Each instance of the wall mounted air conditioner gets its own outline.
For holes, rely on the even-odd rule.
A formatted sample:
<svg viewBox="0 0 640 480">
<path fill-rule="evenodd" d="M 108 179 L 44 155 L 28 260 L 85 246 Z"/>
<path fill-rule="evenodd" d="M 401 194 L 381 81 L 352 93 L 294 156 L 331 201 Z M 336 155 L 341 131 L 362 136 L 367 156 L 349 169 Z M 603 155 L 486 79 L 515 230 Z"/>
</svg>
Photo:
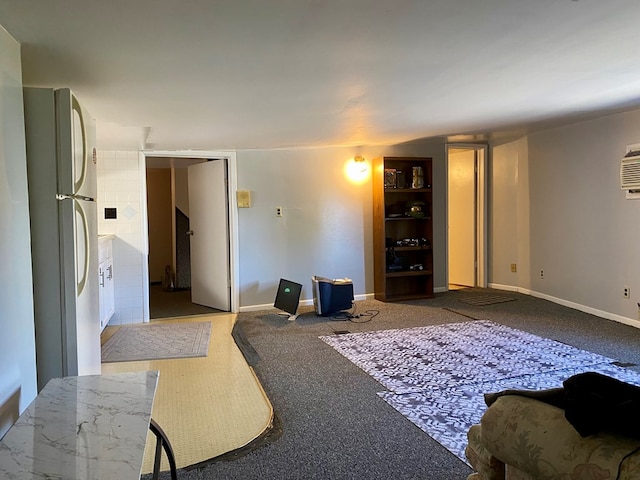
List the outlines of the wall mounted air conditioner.
<svg viewBox="0 0 640 480">
<path fill-rule="evenodd" d="M 640 151 L 633 151 L 624 156 L 621 161 L 620 172 L 620 181 L 621 189 L 631 191 L 635 191 L 640 190 Z"/>
</svg>

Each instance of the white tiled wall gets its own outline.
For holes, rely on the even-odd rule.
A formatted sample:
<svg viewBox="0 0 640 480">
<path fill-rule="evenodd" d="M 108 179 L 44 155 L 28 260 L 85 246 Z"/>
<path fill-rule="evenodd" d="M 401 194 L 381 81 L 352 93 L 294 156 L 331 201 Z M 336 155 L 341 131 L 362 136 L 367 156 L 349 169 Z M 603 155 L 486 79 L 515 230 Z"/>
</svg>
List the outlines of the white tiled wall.
<svg viewBox="0 0 640 480">
<path fill-rule="evenodd" d="M 145 266 L 147 261 L 147 229 L 143 216 L 143 209 L 146 195 L 143 189 L 144 161 L 138 151 L 99 151 L 97 169 L 98 193 L 98 234 L 112 234 L 116 236 L 113 242 L 115 313 L 108 325 L 140 323 L 145 319 L 145 287 L 147 283 Z M 105 208 L 117 208 L 117 219 L 105 219 Z"/>
</svg>

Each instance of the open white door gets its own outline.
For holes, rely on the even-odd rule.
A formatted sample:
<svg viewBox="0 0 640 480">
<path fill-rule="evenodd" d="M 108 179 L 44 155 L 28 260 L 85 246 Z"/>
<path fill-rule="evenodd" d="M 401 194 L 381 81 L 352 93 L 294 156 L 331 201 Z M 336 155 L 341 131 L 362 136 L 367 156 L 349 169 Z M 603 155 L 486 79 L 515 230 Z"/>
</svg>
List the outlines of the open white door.
<svg viewBox="0 0 640 480">
<path fill-rule="evenodd" d="M 206 162 L 188 167 L 190 233 L 191 283 L 191 292 L 192 302 L 209 307 L 230 312 L 230 271 L 229 248 L 229 234 L 226 159 Z"/>
</svg>

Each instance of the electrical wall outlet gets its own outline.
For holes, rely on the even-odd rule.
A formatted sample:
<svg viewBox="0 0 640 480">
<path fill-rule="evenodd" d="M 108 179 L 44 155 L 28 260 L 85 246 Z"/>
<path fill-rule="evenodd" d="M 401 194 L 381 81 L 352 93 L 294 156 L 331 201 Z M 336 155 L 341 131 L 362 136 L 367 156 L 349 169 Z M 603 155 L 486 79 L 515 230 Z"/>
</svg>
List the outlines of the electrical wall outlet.
<svg viewBox="0 0 640 480">
<path fill-rule="evenodd" d="M 512 273 L 516 273 L 517 271 L 517 264 L 513 263 L 510 266 L 511 271 Z"/>
<path fill-rule="evenodd" d="M 540 278 L 542 279 L 546 278 L 544 276 L 544 270 L 540 270 Z"/>
<path fill-rule="evenodd" d="M 623 296 L 625 299 L 629 299 L 630 297 L 630 288 L 628 286 L 624 286 L 626 287 L 623 287 Z"/>
<path fill-rule="evenodd" d="M 282 207 L 276 207 L 276 216 L 278 217 L 282 217 L 283 215 L 283 211 Z"/>
</svg>

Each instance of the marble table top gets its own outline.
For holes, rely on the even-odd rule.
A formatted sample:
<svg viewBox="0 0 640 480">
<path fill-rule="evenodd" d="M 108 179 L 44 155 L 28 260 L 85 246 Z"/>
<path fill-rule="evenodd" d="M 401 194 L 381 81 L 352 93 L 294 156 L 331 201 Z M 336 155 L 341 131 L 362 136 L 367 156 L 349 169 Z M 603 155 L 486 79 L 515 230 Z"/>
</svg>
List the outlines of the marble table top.
<svg viewBox="0 0 640 480">
<path fill-rule="evenodd" d="M 101 479 L 138 480 L 140 476 L 146 440 L 159 373 L 154 371 L 58 378 L 50 381 L 0 442 L 0 478 L 9 480 L 44 479 L 84 480 Z"/>
</svg>

